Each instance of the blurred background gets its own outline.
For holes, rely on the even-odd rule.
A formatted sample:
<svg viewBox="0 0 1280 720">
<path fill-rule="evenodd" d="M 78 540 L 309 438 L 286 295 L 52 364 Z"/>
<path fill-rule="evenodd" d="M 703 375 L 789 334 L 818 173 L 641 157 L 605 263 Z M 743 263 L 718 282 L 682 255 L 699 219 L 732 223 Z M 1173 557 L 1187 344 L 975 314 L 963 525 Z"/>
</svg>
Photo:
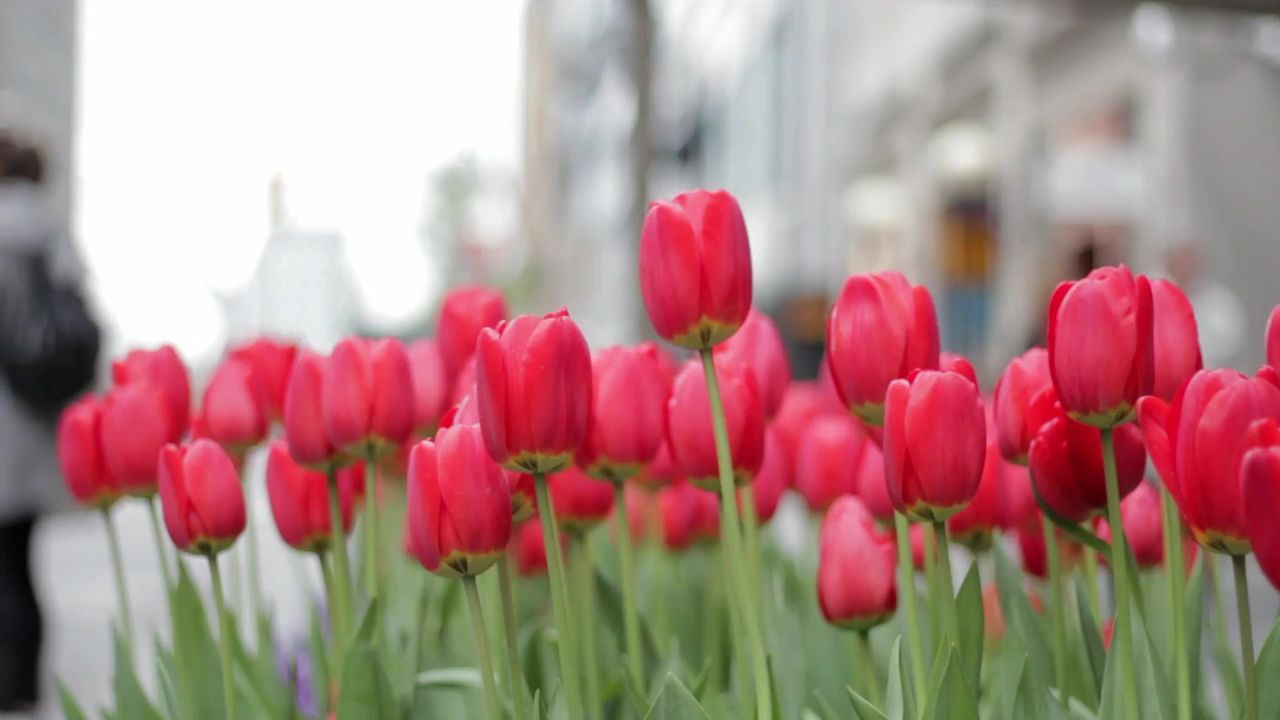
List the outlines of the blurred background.
<svg viewBox="0 0 1280 720">
<path fill-rule="evenodd" d="M 1261 327 L 1278 298 L 1274 276 L 1280 265 L 1280 9 L 1273 0 L 984 2 L 971 0 L 509 0 L 480 3 L 241 1 L 207 4 L 138 0 L 0 0 L 0 124 L 44 151 L 52 215 L 84 263 L 86 288 L 106 330 L 104 354 L 172 341 L 200 379 L 230 342 L 268 331 L 324 348 L 350 332 L 419 335 L 429 331 L 442 290 L 466 281 L 503 287 L 517 312 L 567 305 L 595 346 L 648 336 L 634 268 L 639 226 L 647 201 L 696 186 L 726 187 L 740 198 L 751 234 L 758 304 L 778 318 L 799 375 L 813 376 L 820 355 L 827 307 L 848 273 L 897 267 L 935 292 L 946 348 L 971 355 L 988 386 L 1008 358 L 1042 339 L 1043 307 L 1055 283 L 1117 261 L 1182 282 L 1197 309 L 1206 364 L 1251 370 L 1262 361 Z M 109 659 L 101 620 L 113 607 L 99 529 L 91 517 L 59 516 L 41 524 L 35 540 L 39 587 L 51 621 L 46 665 L 92 704 L 107 691 Z M 162 611 L 147 530 L 136 527 L 138 614 Z"/>
</svg>

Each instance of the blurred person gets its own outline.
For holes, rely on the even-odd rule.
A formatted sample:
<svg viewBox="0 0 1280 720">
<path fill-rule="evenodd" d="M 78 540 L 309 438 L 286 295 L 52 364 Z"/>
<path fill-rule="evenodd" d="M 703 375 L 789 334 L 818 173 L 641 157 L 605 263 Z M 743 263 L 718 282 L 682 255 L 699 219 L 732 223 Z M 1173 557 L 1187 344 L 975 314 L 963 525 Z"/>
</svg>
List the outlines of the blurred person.
<svg viewBox="0 0 1280 720">
<path fill-rule="evenodd" d="M 31 574 L 31 539 L 37 517 L 59 503 L 64 491 L 58 479 L 54 443 L 55 424 L 62 407 L 92 384 L 99 346 L 99 330 L 79 292 L 79 264 L 66 239 L 58 233 L 46 205 L 44 160 L 38 149 L 13 134 L 0 130 L 0 713 L 34 708 L 38 700 L 40 655 L 43 633 L 41 613 Z"/>
<path fill-rule="evenodd" d="M 1205 369 L 1237 366 L 1246 331 L 1245 308 L 1237 293 L 1227 286 L 1214 280 L 1206 270 L 1199 248 L 1193 242 L 1181 242 L 1166 252 L 1165 263 L 1168 276 L 1184 290 L 1194 309 Z"/>
</svg>

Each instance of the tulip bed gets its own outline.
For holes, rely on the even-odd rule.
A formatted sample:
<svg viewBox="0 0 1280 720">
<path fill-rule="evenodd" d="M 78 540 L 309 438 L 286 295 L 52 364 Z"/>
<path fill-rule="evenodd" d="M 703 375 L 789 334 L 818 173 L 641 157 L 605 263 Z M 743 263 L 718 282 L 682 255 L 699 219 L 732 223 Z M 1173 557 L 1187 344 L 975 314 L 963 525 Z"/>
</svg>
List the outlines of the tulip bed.
<svg viewBox="0 0 1280 720">
<path fill-rule="evenodd" d="M 1201 368 L 1194 313 L 1178 287 L 1110 266 L 1056 289 L 1047 312 L 1048 344 L 1012 360 L 989 395 L 965 358 L 942 351 L 930 292 L 894 272 L 850 276 L 831 310 L 820 380 L 794 382 L 777 328 L 753 308 L 748 231 L 736 201 L 727 192 L 696 191 L 650 206 L 640 242 L 639 283 L 653 328 L 675 351 L 649 343 L 594 352 L 566 311 L 509 318 L 501 294 L 478 286 L 448 293 L 432 340 L 347 339 L 326 356 L 267 338 L 235 348 L 213 374 L 193 415 L 188 374 L 173 349 L 136 350 L 115 364 L 113 388 L 68 407 L 58 427 L 58 456 L 72 494 L 104 516 L 119 590 L 112 718 L 761 718 L 1278 718 L 1280 687 L 1257 679 L 1280 676 L 1280 632 L 1253 649 L 1245 557 L 1252 551 L 1271 582 L 1280 577 L 1280 358 L 1280 320 L 1267 327 L 1268 364 L 1254 376 Z M 141 637 L 132 628 L 112 510 L 126 501 L 150 507 L 171 620 L 162 640 Z M 259 577 L 257 533 L 246 531 L 246 483 L 265 482 L 278 537 L 319 572 L 296 574 L 314 600 L 308 632 L 294 634 L 273 620 L 270 588 L 287 579 Z M 252 602 L 226 602 L 226 574 L 243 574 Z M 266 479 L 247 476 L 245 457 L 267 452 Z M 154 666 L 139 667 L 133 648 L 153 642 Z M 71 694 L 61 691 L 66 717 L 87 717 Z M 212 592 L 199 591 L 192 575 L 208 573 Z M 231 546 L 247 563 L 226 563 Z"/>
</svg>

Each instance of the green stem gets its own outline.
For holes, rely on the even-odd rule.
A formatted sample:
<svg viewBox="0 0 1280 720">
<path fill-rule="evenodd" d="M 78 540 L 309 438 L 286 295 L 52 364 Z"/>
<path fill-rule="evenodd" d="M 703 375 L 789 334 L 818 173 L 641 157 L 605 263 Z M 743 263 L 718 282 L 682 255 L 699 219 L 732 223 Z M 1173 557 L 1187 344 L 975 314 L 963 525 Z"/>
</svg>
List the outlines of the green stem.
<svg viewBox="0 0 1280 720">
<path fill-rule="evenodd" d="M 472 622 L 477 657 L 479 662 L 488 713 L 491 720 L 502 720 L 500 706 L 488 643 L 488 637 L 476 584 L 476 578 L 471 574 L 462 577 Z"/>
<path fill-rule="evenodd" d="M 174 586 L 169 556 L 165 548 L 166 543 L 156 505 L 157 500 L 153 497 L 143 500 L 148 509 L 160 568 L 166 590 L 166 597 L 169 590 Z"/>
<path fill-rule="evenodd" d="M 584 707 L 589 717 L 596 717 L 602 710 L 598 655 L 595 632 L 596 625 L 593 580 L 593 560 L 589 542 L 585 534 L 575 536 L 574 547 L 575 553 L 571 558 L 571 569 L 576 579 L 575 595 L 579 603 L 579 617 L 578 626 L 581 630 L 582 663 L 581 670 L 585 676 L 585 684 Z"/>
<path fill-rule="evenodd" d="M 738 495 L 743 513 L 744 549 L 746 556 L 746 563 L 745 567 L 749 588 L 758 603 L 762 586 L 762 561 L 760 555 L 759 535 L 760 525 L 756 505 L 753 486 L 748 484 L 738 491 Z"/>
<path fill-rule="evenodd" d="M 364 574 L 369 605 L 373 610 L 372 640 L 376 648 L 380 638 L 379 617 L 381 610 L 376 604 L 379 589 L 378 574 L 379 520 L 380 510 L 377 483 L 376 461 L 371 456 L 365 462 L 366 511 L 365 516 L 364 561 L 365 565 Z"/>
<path fill-rule="evenodd" d="M 1120 683 L 1123 689 L 1125 717 L 1132 718 L 1137 715 L 1136 676 L 1133 657 L 1132 639 L 1127 618 L 1130 611 L 1130 592 L 1127 544 L 1120 511 L 1120 499 L 1114 449 L 1113 428 L 1102 428 L 1100 432 L 1103 449 L 1103 456 L 1107 498 L 1108 519 L 1112 537 L 1111 567 L 1114 577 L 1114 588 L 1116 599 L 1113 645 L 1117 650 Z"/>
<path fill-rule="evenodd" d="M 122 556 L 118 534 L 109 508 L 105 507 L 101 510 L 107 530 L 110 557 L 116 586 L 118 606 L 124 633 L 130 645 L 134 639 L 132 616 L 124 573 Z"/>
<path fill-rule="evenodd" d="M 523 720 L 526 716 L 524 684 L 520 668 L 517 635 L 517 623 L 509 562 L 505 553 L 499 557 L 497 565 L 502 609 L 508 673 L 515 720 Z"/>
<path fill-rule="evenodd" d="M 909 535 L 909 522 L 901 512 L 894 512 L 894 521 L 903 606 L 903 613 L 908 626 L 908 636 L 912 666 L 912 678 L 918 703 L 922 702 L 926 695 L 926 679 L 922 640 L 917 615 L 915 574 Z"/>
<path fill-rule="evenodd" d="M 1241 653 L 1245 690 L 1243 720 L 1258 720 L 1258 690 L 1251 617 L 1250 603 L 1247 584 L 1246 559 L 1245 555 L 1231 555 L 1234 574 Z"/>
<path fill-rule="evenodd" d="M 944 605 L 944 610 L 950 642 L 959 644 L 959 628 L 958 615 L 954 595 L 955 591 L 954 587 L 946 525 L 945 521 L 934 521 L 932 525 L 935 542 L 935 550 L 943 593 L 940 597 Z"/>
<path fill-rule="evenodd" d="M 225 717 L 230 720 L 236 716 L 234 702 L 232 664 L 232 651 L 230 636 L 235 631 L 226 607 L 221 576 L 216 553 L 207 555 L 213 586 L 213 593 L 219 618 L 220 632 L 220 644 L 221 669 Z"/>
<path fill-rule="evenodd" d="M 1053 648 L 1056 685 L 1061 706 L 1065 710 L 1068 704 L 1067 683 L 1068 670 L 1066 657 L 1067 645 L 1065 619 L 1065 610 L 1061 562 L 1055 527 L 1048 519 L 1044 519 L 1042 525 L 1052 599 L 1052 618 L 1054 627 Z"/>
<path fill-rule="evenodd" d="M 334 591 L 329 610 L 330 615 L 338 619 L 333 625 L 334 633 L 332 640 L 334 648 L 335 661 L 339 672 L 344 658 L 351 619 L 351 579 L 347 551 L 345 527 L 343 523 L 336 470 L 330 469 L 328 473 L 328 501 L 330 528 L 330 548 L 329 556 L 332 563 L 333 576 L 332 580 Z"/>
<path fill-rule="evenodd" d="M 615 514 L 619 523 L 619 548 L 622 589 L 624 631 L 627 669 L 637 688 L 644 688 L 642 656 L 643 649 L 640 642 L 639 620 L 636 608 L 633 550 L 629 517 L 626 511 L 624 483 L 618 482 L 615 486 Z"/>
<path fill-rule="evenodd" d="M 883 707 L 882 696 L 876 663 L 872 652 L 868 630 L 860 630 L 855 633 L 854 645 L 855 667 L 855 686 L 860 677 L 863 681 L 863 685 L 867 693 L 865 697 L 876 707 Z"/>
<path fill-rule="evenodd" d="M 315 553 L 321 572 L 329 609 L 330 632 L 331 636 L 329 665 L 331 669 L 331 676 L 335 682 L 340 678 L 339 651 L 338 639 L 341 632 L 341 621 L 335 607 L 337 601 L 335 597 L 336 591 L 333 574 L 327 557 L 327 550 L 321 549 Z"/>
<path fill-rule="evenodd" d="M 928 608 L 930 627 L 939 633 L 945 622 L 944 611 L 940 612 L 940 604 L 946 601 L 943 595 L 938 588 L 938 563 L 937 544 L 930 532 L 922 536 L 924 562 L 923 571 L 926 583 L 926 597 L 928 601 Z"/>
<path fill-rule="evenodd" d="M 719 471 L 720 496 L 723 519 L 721 534 L 722 547 L 727 556 L 726 563 L 731 574 L 729 580 L 735 590 L 729 601 L 738 603 L 748 645 L 755 686 L 757 717 L 766 720 L 772 717 L 771 685 L 756 607 L 756 600 L 748 587 L 744 556 L 741 545 L 742 533 L 738 512 L 731 452 L 723 404 L 721 397 L 712 352 L 709 348 L 700 351 L 708 393 Z"/>
<path fill-rule="evenodd" d="M 583 716 L 581 691 L 579 685 L 580 677 L 576 662 L 576 648 L 573 641 L 574 629 L 570 620 L 570 606 L 562 555 L 560 551 L 558 526 L 545 474 L 540 472 L 534 474 L 538 508 L 548 564 L 548 573 L 557 632 L 557 645 L 561 667 L 561 674 L 570 720 L 582 720 Z"/>
<path fill-rule="evenodd" d="M 1191 720 L 1192 712 L 1190 665 L 1187 643 L 1186 612 L 1182 547 L 1182 531 L 1177 509 L 1167 488 L 1161 491 L 1165 568 L 1169 587 L 1172 624 L 1178 720 Z"/>
<path fill-rule="evenodd" d="M 1230 651 L 1230 643 L 1227 632 L 1226 603 L 1221 585 L 1218 576 L 1219 571 L 1216 554 L 1208 552 L 1202 552 L 1202 561 L 1210 585 L 1214 608 L 1214 620 L 1210 624 L 1214 634 L 1215 645 L 1219 658 L 1227 657 Z M 1240 698 L 1234 693 L 1226 692 L 1226 696 L 1228 707 L 1227 717 L 1239 717 L 1239 706 Z"/>
<path fill-rule="evenodd" d="M 1083 557 L 1083 566 L 1086 596 L 1090 611 L 1095 619 L 1101 618 L 1101 604 L 1098 580 L 1098 554 L 1086 545 L 1081 548 Z"/>
</svg>

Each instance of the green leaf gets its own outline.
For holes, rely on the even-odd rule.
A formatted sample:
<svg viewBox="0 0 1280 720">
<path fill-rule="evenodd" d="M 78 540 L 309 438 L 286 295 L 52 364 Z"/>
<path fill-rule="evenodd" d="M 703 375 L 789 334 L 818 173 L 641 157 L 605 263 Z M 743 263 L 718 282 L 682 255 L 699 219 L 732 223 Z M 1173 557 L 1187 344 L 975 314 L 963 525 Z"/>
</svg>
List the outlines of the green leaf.
<svg viewBox="0 0 1280 720">
<path fill-rule="evenodd" d="M 1083 650 L 1086 671 L 1091 675 L 1095 708 L 1099 698 L 1106 666 L 1106 655 L 1097 623 L 1092 613 L 1083 584 L 1075 584 L 1076 593 L 1077 623 L 1075 628 L 1079 634 L 1074 645 Z"/>
<path fill-rule="evenodd" d="M 958 640 L 961 663 L 960 668 L 970 682 L 972 695 L 977 698 L 980 685 L 984 645 L 984 620 L 981 583 L 977 561 L 972 562 L 955 600 L 960 627 Z"/>
<path fill-rule="evenodd" d="M 936 668 L 930 686 L 930 699 L 927 706 L 925 717 L 931 720 L 979 720 L 979 713 L 976 701 L 963 670 L 960 665 L 961 661 L 958 649 L 952 645 L 945 659 L 940 662 L 940 670 Z"/>
<path fill-rule="evenodd" d="M 1271 629 L 1258 657 L 1256 668 L 1258 677 L 1265 680 L 1259 683 L 1259 717 L 1266 718 L 1280 717 L 1280 682 L 1270 682 L 1266 680 L 1280 678 L 1280 622 L 1276 622 Z"/>
<path fill-rule="evenodd" d="M 1197 707 L 1202 700 L 1201 688 L 1202 682 L 1198 681 L 1202 671 L 1202 643 L 1205 595 L 1204 590 L 1204 570 L 1203 563 L 1204 553 L 1200 553 L 1194 565 L 1185 589 L 1186 605 L 1186 652 L 1189 659 L 1189 669 L 1191 677 L 1191 697 L 1193 707 Z"/>
<path fill-rule="evenodd" d="M 672 674 L 668 673 L 656 700 L 650 707 L 644 718 L 648 720 L 710 720 L 710 717 L 696 699 L 680 681 Z"/>
<path fill-rule="evenodd" d="M 846 687 L 849 696 L 854 708 L 856 717 L 860 720 L 889 720 L 888 716 L 859 694 L 851 687 Z"/>
<path fill-rule="evenodd" d="M 308 647 L 311 663 L 313 689 L 316 706 L 322 709 L 326 714 L 330 710 L 328 692 L 329 682 L 331 674 L 329 651 L 329 646 L 325 639 L 324 621 L 318 604 L 311 607 L 308 629 Z"/>
<path fill-rule="evenodd" d="M 1004 550 L 998 547 L 992 551 L 995 557 L 997 589 L 1006 623 L 1006 637 L 1016 635 L 1028 658 L 1028 670 L 1036 674 L 1036 681 L 1045 687 L 1049 687 L 1053 677 L 1053 660 L 1045 630 L 1045 623 L 1032 609 L 1023 589 L 1022 582 L 1023 575 L 1013 564 Z"/>
<path fill-rule="evenodd" d="M 173 682 L 171 669 L 174 663 L 172 653 L 167 652 L 156 639 L 156 661 L 155 666 L 157 687 L 164 705 L 165 717 L 174 718 L 180 715 L 180 706 Z"/>
<path fill-rule="evenodd" d="M 249 706 L 256 710 L 255 716 L 266 718 L 285 718 L 292 695 L 284 686 L 276 669 L 274 658 L 265 666 L 260 666 L 260 659 L 249 655 L 237 631 L 225 640 L 231 647 L 235 685 L 242 690 L 237 694 L 249 701 Z M 267 646 L 264 650 L 269 653 L 272 649 L 269 631 L 266 640 Z M 236 617 L 231 613 L 231 627 L 239 627 Z M 263 643 L 261 626 L 259 632 L 259 644 Z"/>
<path fill-rule="evenodd" d="M 1017 682 L 1013 708 L 1009 717 L 1020 718 L 1026 720 L 1047 720 L 1049 716 L 1049 707 L 1047 701 L 1049 694 L 1046 688 L 1037 684 L 1033 675 L 1024 660 L 1017 674 Z"/>
<path fill-rule="evenodd" d="M 222 720 L 225 716 L 221 682 L 220 658 L 203 605 L 184 563 L 178 563 L 178 580 L 170 596 L 171 627 L 174 656 L 174 683 L 183 720 Z"/>
<path fill-rule="evenodd" d="M 63 683 L 59 679 L 57 686 L 59 701 L 65 720 L 86 720 L 85 714 L 73 696 Z"/>
<path fill-rule="evenodd" d="M 471 667 L 455 667 L 428 670 L 418 673 L 415 678 L 415 683 L 419 686 L 431 686 L 477 688 L 482 688 L 482 678 L 479 670 Z"/>
<path fill-rule="evenodd" d="M 373 647 L 365 640 L 356 644 L 348 651 L 342 674 L 342 690 L 338 705 L 337 714 L 339 720 L 396 720 L 398 716 L 398 706 L 383 664 Z M 363 638 L 367 638 L 370 633 L 366 623 L 362 623 Z M 366 612 L 366 621 L 371 614 Z"/>
<path fill-rule="evenodd" d="M 116 632 L 114 636 L 114 674 L 113 689 L 115 696 L 117 714 L 131 720 L 160 720 L 160 716 L 147 698 L 134 672 L 132 654 L 126 641 Z"/>
<path fill-rule="evenodd" d="M 905 656 L 901 650 L 901 635 L 894 640 L 889 658 L 889 669 L 886 685 L 886 714 L 890 720 L 914 720 L 919 717 L 916 711 L 917 701 L 915 697 L 913 683 L 903 681 L 909 674 Z"/>
</svg>

